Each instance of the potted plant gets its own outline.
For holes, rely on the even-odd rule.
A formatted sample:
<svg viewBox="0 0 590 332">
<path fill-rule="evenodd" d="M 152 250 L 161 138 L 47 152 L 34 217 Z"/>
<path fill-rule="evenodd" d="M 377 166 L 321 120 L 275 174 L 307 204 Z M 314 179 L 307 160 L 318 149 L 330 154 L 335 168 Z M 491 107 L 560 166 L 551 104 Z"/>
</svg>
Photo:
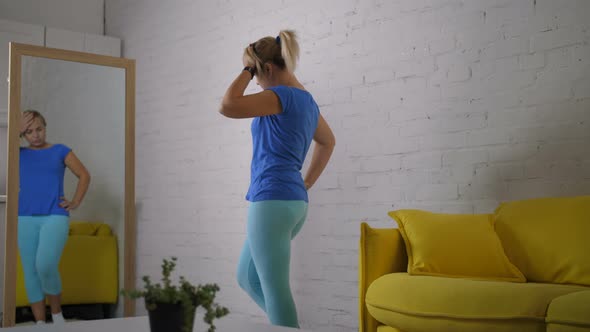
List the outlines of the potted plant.
<svg viewBox="0 0 590 332">
<path fill-rule="evenodd" d="M 178 285 L 173 285 L 170 277 L 176 266 L 177 257 L 171 257 L 171 261 L 164 258 L 162 266 L 162 284 L 158 283 L 153 284 L 148 276 L 143 276 L 144 290 L 122 290 L 122 295 L 133 299 L 144 298 L 150 321 L 150 331 L 155 332 L 192 332 L 196 309 L 200 306 L 205 309 L 204 320 L 209 326 L 208 332 L 215 332 L 214 319 L 223 317 L 229 313 L 228 309 L 220 306 L 214 302 L 216 292 L 220 290 L 217 284 L 193 285 L 181 275 Z"/>
</svg>

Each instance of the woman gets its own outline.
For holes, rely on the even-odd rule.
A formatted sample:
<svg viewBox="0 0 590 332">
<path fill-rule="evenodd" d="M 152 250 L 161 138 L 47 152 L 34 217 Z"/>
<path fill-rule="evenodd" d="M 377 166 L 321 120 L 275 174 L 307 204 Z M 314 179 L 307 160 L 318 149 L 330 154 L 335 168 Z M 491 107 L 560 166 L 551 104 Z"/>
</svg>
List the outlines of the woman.
<svg viewBox="0 0 590 332">
<path fill-rule="evenodd" d="M 69 148 L 61 144 L 51 144 L 46 141 L 46 121 L 38 111 L 28 110 L 23 113 L 20 130 L 21 136 L 25 138 L 29 146 L 20 148 L 20 179 L 18 233 L 18 244 L 24 273 L 27 295 L 37 324 L 45 324 L 45 300 L 47 296 L 51 307 L 52 319 L 54 323 L 63 323 L 64 319 L 61 310 L 61 280 L 58 269 L 60 258 L 69 233 L 69 212 L 75 209 L 81 204 L 90 182 L 90 175 L 86 168 Z M 66 200 L 64 193 L 64 175 L 66 166 L 79 178 L 76 191 L 72 200 Z"/>
<path fill-rule="evenodd" d="M 280 32 L 279 36 L 262 38 L 246 48 L 243 55 L 244 69 L 229 87 L 223 99 L 220 113 L 231 118 L 252 118 L 253 156 L 251 166 L 251 182 L 246 198 L 250 202 L 248 214 L 247 237 L 241 254 L 237 272 L 238 283 L 265 312 L 273 325 L 299 327 L 296 310 L 289 284 L 290 242 L 300 230 L 306 218 L 308 206 L 307 190 L 312 187 L 328 163 L 335 144 L 335 138 L 330 128 L 319 112 L 319 108 L 311 95 L 298 80 L 294 74 L 299 51 L 295 33 L 289 30 Z M 312 139 L 316 144 L 309 168 L 303 180 L 300 172 Z M 255 75 L 257 84 L 263 88 L 262 92 L 244 96 L 244 91 Z"/>
</svg>

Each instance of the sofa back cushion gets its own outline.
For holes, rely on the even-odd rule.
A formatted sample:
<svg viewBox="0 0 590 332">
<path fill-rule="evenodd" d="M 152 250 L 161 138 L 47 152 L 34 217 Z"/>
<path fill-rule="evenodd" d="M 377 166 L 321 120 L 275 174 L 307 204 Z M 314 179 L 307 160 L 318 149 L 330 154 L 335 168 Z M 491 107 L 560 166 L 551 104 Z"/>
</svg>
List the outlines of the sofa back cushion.
<svg viewBox="0 0 590 332">
<path fill-rule="evenodd" d="M 390 216 L 397 221 L 408 255 L 408 273 L 412 275 L 423 275 L 521 282 L 526 281 L 523 275 L 508 259 L 505 254 L 500 241 L 494 231 L 490 214 L 471 215 L 467 214 L 447 214 L 416 210 L 398 210 L 389 212 Z"/>
<path fill-rule="evenodd" d="M 590 285 L 590 196 L 534 199 L 502 203 L 496 210 L 493 216 L 495 229 L 511 262 L 524 274 L 527 280 L 534 282 L 548 282 L 552 283 Z"/>
</svg>

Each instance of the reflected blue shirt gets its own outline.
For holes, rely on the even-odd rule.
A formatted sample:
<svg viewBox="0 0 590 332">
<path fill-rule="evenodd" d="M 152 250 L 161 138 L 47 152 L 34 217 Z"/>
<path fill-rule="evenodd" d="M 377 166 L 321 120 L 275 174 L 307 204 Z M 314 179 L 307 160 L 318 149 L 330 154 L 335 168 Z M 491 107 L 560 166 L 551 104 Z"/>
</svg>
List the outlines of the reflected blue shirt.
<svg viewBox="0 0 590 332">
<path fill-rule="evenodd" d="M 20 180 L 19 201 L 19 216 L 50 215 L 64 215 L 69 216 L 69 213 L 63 208 L 59 206 L 60 198 L 64 196 L 64 191 L 65 159 L 67 155 L 72 149 L 62 144 L 56 144 L 48 148 L 37 150 L 24 147 L 20 147 L 20 171 L 19 176 Z"/>
</svg>

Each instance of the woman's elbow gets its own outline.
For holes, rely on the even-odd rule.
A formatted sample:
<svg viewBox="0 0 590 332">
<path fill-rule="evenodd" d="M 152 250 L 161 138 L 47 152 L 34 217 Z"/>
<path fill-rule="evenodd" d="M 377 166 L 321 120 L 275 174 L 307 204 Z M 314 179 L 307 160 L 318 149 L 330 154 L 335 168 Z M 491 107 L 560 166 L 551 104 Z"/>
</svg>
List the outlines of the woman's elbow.
<svg viewBox="0 0 590 332">
<path fill-rule="evenodd" d="M 232 110 L 233 108 L 233 104 L 232 106 L 231 102 L 227 101 L 224 100 L 221 105 L 219 111 L 220 114 L 226 117 L 230 118 L 234 118 Z"/>
<path fill-rule="evenodd" d="M 219 109 L 219 113 L 224 116 L 228 117 L 228 112 L 226 106 L 225 108 L 223 104 L 222 104 L 220 108 Z"/>
<path fill-rule="evenodd" d="M 326 146 L 325 147 L 331 148 L 333 149 L 334 148 L 336 144 L 336 140 L 334 135 L 331 135 L 322 145 Z"/>
<path fill-rule="evenodd" d="M 329 145 L 333 148 L 335 147 L 336 143 L 336 139 L 334 135 L 332 135 L 332 139 L 330 140 Z"/>
</svg>

